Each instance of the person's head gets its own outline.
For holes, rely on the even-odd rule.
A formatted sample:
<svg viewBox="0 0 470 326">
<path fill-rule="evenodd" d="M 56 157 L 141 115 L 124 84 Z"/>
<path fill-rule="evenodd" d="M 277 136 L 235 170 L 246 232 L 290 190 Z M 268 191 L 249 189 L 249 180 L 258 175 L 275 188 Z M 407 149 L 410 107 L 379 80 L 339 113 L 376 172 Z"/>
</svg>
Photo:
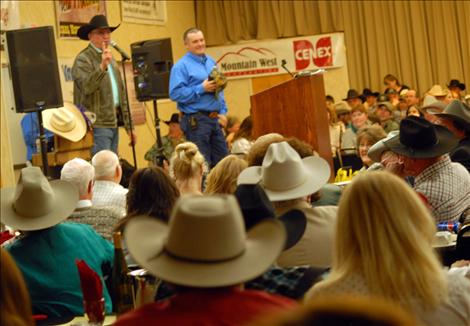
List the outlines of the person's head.
<svg viewBox="0 0 470 326">
<path fill-rule="evenodd" d="M 95 172 L 92 165 L 86 161 L 80 158 L 75 158 L 65 163 L 61 171 L 60 179 L 67 181 L 71 183 L 77 188 L 79 192 L 79 196 L 80 200 L 87 199 L 91 200 L 92 196 L 93 185 Z"/>
<path fill-rule="evenodd" d="M 432 249 L 432 242 L 436 229 L 433 219 L 429 211 L 412 188 L 403 179 L 382 170 L 357 175 L 343 192 L 339 203 L 331 280 L 330 284 L 334 286 L 334 280 L 343 279 L 354 273 L 360 273 L 364 277 L 370 293 L 405 304 L 409 304 L 418 297 L 426 304 L 433 306 L 437 304 L 445 294 L 446 284 L 442 268 Z"/>
<path fill-rule="evenodd" d="M 240 125 L 239 129 L 236 132 L 233 138 L 233 140 L 239 139 L 240 138 L 245 138 L 249 140 L 252 140 L 252 129 L 253 127 L 252 120 L 251 116 L 249 116 L 244 119 Z"/>
<path fill-rule="evenodd" d="M 379 141 L 387 136 L 383 128 L 377 125 L 372 126 L 364 127 L 357 132 L 358 153 L 365 167 L 369 167 L 373 163 L 367 154 L 370 147 Z"/>
<path fill-rule="evenodd" d="M 397 90 L 399 89 L 401 85 L 399 81 L 395 76 L 391 74 L 386 74 L 388 75 L 384 76 L 384 81 L 383 79 L 384 84 L 387 88 L 391 88 Z"/>
<path fill-rule="evenodd" d="M 448 85 L 447 86 L 450 92 L 453 99 L 461 99 L 462 95 L 462 93 L 465 89 L 466 87 L 464 83 L 460 83 L 460 81 L 456 79 L 452 79 Z"/>
<path fill-rule="evenodd" d="M 409 89 L 406 94 L 405 97 L 405 101 L 409 108 L 411 106 L 415 106 L 419 105 L 420 100 L 415 89 Z"/>
<path fill-rule="evenodd" d="M 424 114 L 423 113 L 417 106 L 413 105 L 407 109 L 406 114 L 407 118 L 409 116 L 414 116 L 424 118 Z"/>
<path fill-rule="evenodd" d="M 342 122 L 344 125 L 348 125 L 351 121 L 351 108 L 346 101 L 342 101 L 337 103 L 334 106 L 338 120 Z"/>
<path fill-rule="evenodd" d="M 116 228 L 120 229 L 132 218 L 139 215 L 147 215 L 168 223 L 172 208 L 180 195 L 180 193 L 174 182 L 161 167 L 146 167 L 135 171 L 130 179 L 129 190 L 126 196 L 126 217 L 120 221 Z"/>
<path fill-rule="evenodd" d="M 351 121 L 354 127 L 358 129 L 362 128 L 365 124 L 368 118 L 366 111 L 366 110 L 362 104 L 351 109 Z"/>
<path fill-rule="evenodd" d="M 202 31 L 197 28 L 193 27 L 185 31 L 183 37 L 185 46 L 188 51 L 189 52 L 195 55 L 201 56 L 205 54 L 205 47 L 206 49 L 205 39 Z"/>
<path fill-rule="evenodd" d="M 386 102 L 379 104 L 376 110 L 376 114 L 380 121 L 385 121 L 390 120 L 393 116 L 393 107 L 390 102 Z"/>
<path fill-rule="evenodd" d="M 111 33 L 120 25 L 113 27 L 109 26 L 106 16 L 102 15 L 96 15 L 91 18 L 90 22 L 81 26 L 77 31 L 77 35 L 80 39 L 85 40 L 89 40 L 96 48 L 102 49 L 103 43 L 109 45 L 111 38 Z"/>
<path fill-rule="evenodd" d="M 225 127 L 225 132 L 226 130 L 227 135 L 231 133 L 236 133 L 240 128 L 240 121 L 238 117 L 234 116 L 227 116 L 227 123 Z"/>
<path fill-rule="evenodd" d="M 387 96 L 389 100 L 393 105 L 397 105 L 399 103 L 400 97 L 399 93 L 394 89 L 393 88 L 389 88 L 385 93 Z"/>
<path fill-rule="evenodd" d="M 335 125 L 338 120 L 337 113 L 336 115 L 335 109 L 333 105 L 327 105 L 326 109 L 327 111 L 327 117 L 330 125 Z"/>
<path fill-rule="evenodd" d="M 335 102 L 333 96 L 329 95 L 326 95 L 326 106 L 330 109 L 332 109 L 334 105 Z"/>
<path fill-rule="evenodd" d="M 30 296 L 21 272 L 8 252 L 4 249 L 0 247 L 0 262 L 1 288 L 0 286 L 1 295 L 0 308 L 1 306 L 0 323 L 1 325 L 22 326 L 31 325 L 31 326 L 35 324 L 32 317 L 32 310 Z"/>
<path fill-rule="evenodd" d="M 362 102 L 362 97 L 357 90 L 353 89 L 349 89 L 347 93 L 347 96 L 343 100 L 347 102 L 350 107 L 353 108 L 359 105 L 362 105 L 363 101 Z"/>
<path fill-rule="evenodd" d="M 122 175 L 122 171 L 119 160 L 118 156 L 113 152 L 109 150 L 102 150 L 94 155 L 91 161 L 91 163 L 94 168 L 95 174 L 95 180 L 105 180 L 112 181 L 116 183 L 120 182 Z"/>
<path fill-rule="evenodd" d="M 109 28 L 99 28 L 91 31 L 88 35 L 90 42 L 96 47 L 100 49 L 102 49 L 104 43 L 108 45 L 110 43 L 111 37 L 111 32 Z"/>
<path fill-rule="evenodd" d="M 448 105 L 445 108 L 441 113 L 437 113 L 438 119 L 433 123 L 439 124 L 445 126 L 449 130 L 459 139 L 470 137 L 470 107 L 458 100 L 454 100 Z"/>
<path fill-rule="evenodd" d="M 275 133 L 270 133 L 261 136 L 256 139 L 252 146 L 247 154 L 246 159 L 248 163 L 248 166 L 258 166 L 262 165 L 263 160 L 269 145 L 275 142 L 280 142 L 284 140 L 284 138 L 281 134 Z"/>
<path fill-rule="evenodd" d="M 180 127 L 180 117 L 178 113 L 173 113 L 168 121 L 164 121 L 165 124 L 168 125 L 169 130 L 169 134 L 170 136 L 179 137 L 182 133 L 182 131 Z"/>
<path fill-rule="evenodd" d="M 207 165 L 202 155 L 198 149 L 197 145 L 191 142 L 184 142 L 184 143 L 177 145 L 170 161 L 170 175 L 174 178 L 179 189 L 182 191 L 182 187 L 189 183 L 197 184 L 198 189 L 200 192 L 202 185 L 202 177 L 207 168 Z"/>
<path fill-rule="evenodd" d="M 229 155 L 217 163 L 217 165 L 208 173 L 206 185 L 205 194 L 232 194 L 235 192 L 237 184 L 237 179 L 239 174 L 243 170 L 248 166 L 247 162 L 243 159 L 235 155 Z"/>
</svg>

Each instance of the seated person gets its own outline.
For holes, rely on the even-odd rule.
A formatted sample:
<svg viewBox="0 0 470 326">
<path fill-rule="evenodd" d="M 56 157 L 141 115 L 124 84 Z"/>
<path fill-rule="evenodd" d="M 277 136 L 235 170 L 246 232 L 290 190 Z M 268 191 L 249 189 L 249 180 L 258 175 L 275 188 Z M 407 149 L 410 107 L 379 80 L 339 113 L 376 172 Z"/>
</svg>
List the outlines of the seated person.
<svg viewBox="0 0 470 326">
<path fill-rule="evenodd" d="M 363 164 L 363 166 L 360 171 L 364 171 L 368 169 L 372 165 L 373 161 L 367 156 L 369 148 L 380 140 L 386 137 L 387 135 L 381 126 L 373 125 L 374 126 L 365 127 L 358 131 L 357 135 L 358 153 L 361 160 Z"/>
<path fill-rule="evenodd" d="M 37 112 L 31 112 L 26 114 L 21 121 L 21 126 L 23 134 L 24 141 L 26 146 L 27 154 L 26 160 L 32 161 L 32 155 L 41 151 L 37 146 L 37 141 L 39 137 L 39 130 Z M 54 134 L 46 129 L 45 134 L 47 140 L 49 152 L 54 145 Z"/>
<path fill-rule="evenodd" d="M 111 273 L 114 253 L 114 249 L 111 243 L 105 240 L 88 225 L 72 223 L 63 223 L 74 209 L 79 198 L 77 189 L 70 183 L 60 180 L 56 180 L 49 183 L 38 167 L 29 167 L 21 170 L 21 174 L 16 188 L 1 188 L 2 204 L 2 221 L 8 226 L 20 231 L 21 235 L 15 238 L 12 243 L 6 245 L 6 249 L 12 256 L 23 275 L 31 297 L 33 314 L 45 314 L 50 317 L 75 316 L 84 314 L 82 293 L 79 276 L 75 262 L 76 259 L 83 259 L 102 278 Z M 111 299 L 108 290 L 103 286 L 106 311 L 110 313 L 112 309 Z"/>
<path fill-rule="evenodd" d="M 249 116 L 243 120 L 238 131 L 235 134 L 231 146 L 231 153 L 234 154 L 243 156 L 247 154 L 253 143 L 252 130 L 252 120 L 251 116 Z"/>
<path fill-rule="evenodd" d="M 290 299 L 254 290 L 243 290 L 243 283 L 260 275 L 270 267 L 281 251 L 286 241 L 285 229 L 278 222 L 270 220 L 261 222 L 247 234 L 244 229 L 243 218 L 234 195 L 220 195 L 218 196 L 187 196 L 179 199 L 173 211 L 169 225 L 149 217 L 142 216 L 134 218 L 127 223 L 124 234 L 130 253 L 140 265 L 159 278 L 173 285 L 177 293 L 167 300 L 148 304 L 119 317 L 115 324 L 119 326 L 126 325 L 242 325 L 252 321 L 264 313 L 271 313 L 295 307 L 297 303 Z"/>
<path fill-rule="evenodd" d="M 355 154 L 357 147 L 356 138 L 357 140 L 357 134 L 358 130 L 364 127 L 371 125 L 371 123 L 368 119 L 368 116 L 363 105 L 360 104 L 355 107 L 351 109 L 351 128 L 346 129 L 342 136 L 341 149 L 345 151 L 344 155 L 345 154 Z"/>
<path fill-rule="evenodd" d="M 206 187 L 204 193 L 207 194 L 214 194 L 218 193 L 225 194 L 232 194 L 235 192 L 237 184 L 237 178 L 241 171 L 247 167 L 247 162 L 243 159 L 235 155 L 228 155 L 216 164 L 216 165 L 209 173 L 206 180 Z"/>
<path fill-rule="evenodd" d="M 61 180 L 67 181 L 75 186 L 79 192 L 79 200 L 76 204 L 75 210 L 70 215 L 66 221 L 87 224 L 91 225 L 94 229 L 106 239 L 112 241 L 112 237 L 113 229 L 116 224 L 123 216 L 120 209 L 112 206 L 100 207 L 94 207 L 91 200 L 93 195 L 93 191 L 94 169 L 92 165 L 84 160 L 79 158 L 75 158 L 67 162 L 63 167 L 61 171 Z"/>
</svg>

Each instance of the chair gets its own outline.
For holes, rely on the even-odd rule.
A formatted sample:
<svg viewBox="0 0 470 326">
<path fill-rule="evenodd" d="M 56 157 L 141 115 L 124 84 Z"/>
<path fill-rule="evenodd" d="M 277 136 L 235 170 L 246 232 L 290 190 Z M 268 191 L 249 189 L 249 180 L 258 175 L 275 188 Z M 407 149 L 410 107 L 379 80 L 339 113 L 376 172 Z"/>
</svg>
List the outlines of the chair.
<svg viewBox="0 0 470 326">
<path fill-rule="evenodd" d="M 470 258 L 470 224 L 467 224 L 462 227 L 458 233 L 456 244 L 456 258 L 457 260 L 464 259 L 469 260 Z"/>
</svg>

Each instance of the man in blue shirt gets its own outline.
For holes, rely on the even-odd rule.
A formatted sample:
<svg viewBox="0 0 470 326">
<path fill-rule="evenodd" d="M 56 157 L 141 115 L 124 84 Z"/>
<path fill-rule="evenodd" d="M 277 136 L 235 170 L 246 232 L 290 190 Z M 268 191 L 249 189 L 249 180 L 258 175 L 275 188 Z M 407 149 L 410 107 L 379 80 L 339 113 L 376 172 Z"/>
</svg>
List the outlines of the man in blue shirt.
<svg viewBox="0 0 470 326">
<path fill-rule="evenodd" d="M 196 28 L 190 28 L 184 34 L 184 44 L 188 51 L 172 68 L 170 76 L 170 98 L 177 103 L 177 107 L 183 114 L 181 121 L 181 128 L 185 134 L 187 140 L 195 143 L 211 168 L 228 154 L 227 144 L 219 123 L 219 118 L 224 119 L 227 112 L 227 108 L 222 91 L 215 97 L 216 83 L 208 78 L 209 74 L 216 63 L 212 58 L 205 54 L 205 40 L 202 31 Z"/>
</svg>

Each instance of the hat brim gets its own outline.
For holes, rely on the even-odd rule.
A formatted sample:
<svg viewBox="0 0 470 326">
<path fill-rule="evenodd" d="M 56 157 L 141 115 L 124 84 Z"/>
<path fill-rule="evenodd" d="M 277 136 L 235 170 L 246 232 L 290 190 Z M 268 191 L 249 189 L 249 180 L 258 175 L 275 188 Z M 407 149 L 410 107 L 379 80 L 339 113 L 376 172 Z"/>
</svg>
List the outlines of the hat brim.
<svg viewBox="0 0 470 326">
<path fill-rule="evenodd" d="M 306 230 L 307 220 L 305 214 L 301 210 L 295 209 L 291 210 L 280 216 L 278 218 L 283 224 L 286 230 L 287 235 L 287 239 L 283 250 L 288 250 L 300 241 Z"/>
<path fill-rule="evenodd" d="M 384 142 L 385 146 L 394 152 L 408 157 L 415 158 L 430 158 L 440 156 L 450 152 L 456 147 L 458 143 L 458 139 L 446 128 L 438 125 L 434 125 L 438 141 L 434 146 L 427 148 L 418 149 L 414 149 L 405 145 L 400 142 L 400 136 L 399 134 L 392 138 Z"/>
<path fill-rule="evenodd" d="M 237 184 L 254 184 L 259 183 L 260 185 L 265 191 L 270 201 L 281 201 L 299 198 L 312 194 L 318 191 L 321 187 L 327 183 L 330 176 L 330 168 L 327 162 L 319 157 L 311 156 L 302 159 L 302 162 L 308 175 L 303 183 L 292 189 L 280 190 L 274 190 L 266 188 L 262 180 L 262 166 L 257 166 L 249 167 L 243 170 L 238 177 Z"/>
<path fill-rule="evenodd" d="M 454 114 L 446 113 L 437 113 L 434 115 L 450 119 L 451 120 L 457 121 L 464 125 L 466 129 L 470 131 L 470 122 Z"/>
<path fill-rule="evenodd" d="M 13 204 L 15 197 L 15 191 L 16 187 L 1 189 L 1 222 L 8 226 L 18 230 L 27 231 L 39 230 L 51 227 L 67 219 L 74 210 L 79 199 L 78 190 L 71 184 L 62 180 L 55 180 L 50 182 L 50 185 L 54 194 L 55 205 L 53 205 L 53 210 L 46 215 L 34 217 L 26 217 L 18 214 L 14 209 Z"/>
<path fill-rule="evenodd" d="M 124 231 L 125 241 L 132 256 L 137 263 L 159 278 L 171 283 L 185 286 L 206 288 L 227 286 L 240 284 L 253 279 L 264 273 L 275 261 L 283 249 L 286 239 L 286 233 L 278 221 L 272 220 L 266 220 L 253 227 L 247 234 L 245 251 L 240 255 L 232 259 L 219 262 L 200 262 L 176 257 L 167 252 L 164 247 L 169 228 L 166 224 L 153 218 L 140 216 L 129 221 Z"/>
<path fill-rule="evenodd" d="M 58 110 L 57 108 L 49 109 L 45 110 L 42 112 L 44 128 L 56 134 L 73 142 L 76 142 L 82 139 L 85 135 L 87 131 L 87 124 L 80 110 L 76 107 L 72 103 L 64 102 L 64 107 L 74 116 L 75 122 L 75 126 L 72 130 L 68 132 L 64 132 L 57 129 L 51 124 L 51 119 L 54 112 Z"/>
<path fill-rule="evenodd" d="M 87 24 L 80 27 L 77 32 L 77 35 L 80 39 L 85 40 L 89 40 L 88 34 L 93 30 L 96 29 L 101 29 L 106 28 L 110 30 L 112 32 L 120 26 L 120 24 L 116 26 L 112 27 L 105 26 L 101 27 L 97 27 L 89 24 Z"/>
</svg>

